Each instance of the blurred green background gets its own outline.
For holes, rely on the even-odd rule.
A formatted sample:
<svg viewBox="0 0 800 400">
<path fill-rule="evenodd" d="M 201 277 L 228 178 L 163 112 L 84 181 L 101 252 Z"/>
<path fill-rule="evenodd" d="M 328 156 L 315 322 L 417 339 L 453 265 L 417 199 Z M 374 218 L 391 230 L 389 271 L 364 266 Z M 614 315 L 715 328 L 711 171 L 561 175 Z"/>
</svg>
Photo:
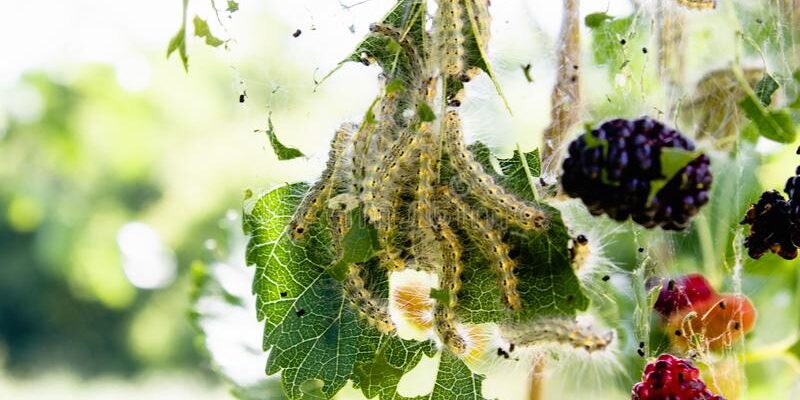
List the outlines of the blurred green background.
<svg viewBox="0 0 800 400">
<path fill-rule="evenodd" d="M 188 75 L 177 58 L 165 58 L 166 45 L 180 25 L 181 1 L 30 0 L 0 3 L 0 190 L 0 398 L 29 399 L 54 398 L 106 399 L 161 398 L 225 399 L 231 397 L 208 361 L 207 348 L 192 328 L 190 300 L 198 265 L 234 267 L 227 272 L 243 270 L 237 252 L 243 238 L 231 240 L 244 189 L 260 190 L 282 182 L 313 178 L 321 169 L 332 132 L 343 120 L 358 121 L 377 91 L 376 68 L 347 64 L 319 87 L 315 84 L 343 59 L 393 1 L 243 0 L 237 13 L 225 12 L 222 0 L 218 17 L 207 1 L 191 1 L 189 15 L 201 15 L 226 45 L 213 48 L 190 36 Z M 470 84 L 474 94 L 463 108 L 470 137 L 486 141 L 501 157 L 509 154 L 518 142 L 524 150 L 537 145 L 549 120 L 550 89 L 554 82 L 556 39 L 560 22 L 559 1 L 502 0 L 493 6 L 495 26 L 491 57 L 515 114 L 508 114 L 485 76 Z M 634 81 L 656 62 L 637 51 L 631 55 L 633 70 L 626 83 L 612 85 L 604 66 L 582 68 L 588 103 L 586 120 L 652 113 L 660 98 Z M 744 289 L 758 305 L 776 304 L 755 342 L 766 346 L 796 332 L 796 312 L 782 313 L 796 305 L 796 263 L 780 263 L 781 280 L 769 279 L 756 267 Z M 724 66 L 732 58 L 731 35 L 721 27 L 725 18 L 703 25 L 700 16 L 686 21 L 695 40 L 689 50 L 688 81 L 695 82 L 710 68 Z M 766 188 L 779 187 L 796 162 L 790 145 L 778 152 L 767 142 L 759 177 Z M 308 156 L 278 163 L 263 133 L 270 113 L 280 139 Z M 582 13 L 604 11 L 624 17 L 634 9 L 629 1 L 584 0 Z M 762 23 L 745 25 L 768 53 L 777 34 Z M 250 374 L 260 375 L 264 359 L 258 350 L 259 327 L 248 327 L 257 348 L 249 348 Z M 775 360 L 755 366 L 754 375 L 787 369 Z M 745 22 L 776 17 L 765 8 L 753 7 Z M 782 387 L 797 387 L 796 374 L 780 375 Z M 238 338 L 240 326 L 222 324 L 216 328 Z M 534 82 L 528 82 L 520 67 L 531 62 Z M 654 46 L 653 39 L 642 35 L 636 45 Z M 584 57 L 592 59 L 587 29 Z M 769 393 L 769 387 L 754 386 L 753 393 Z M 785 54 L 769 63 L 792 62 Z M 745 56 L 758 61 L 759 52 L 750 50 Z"/>
</svg>

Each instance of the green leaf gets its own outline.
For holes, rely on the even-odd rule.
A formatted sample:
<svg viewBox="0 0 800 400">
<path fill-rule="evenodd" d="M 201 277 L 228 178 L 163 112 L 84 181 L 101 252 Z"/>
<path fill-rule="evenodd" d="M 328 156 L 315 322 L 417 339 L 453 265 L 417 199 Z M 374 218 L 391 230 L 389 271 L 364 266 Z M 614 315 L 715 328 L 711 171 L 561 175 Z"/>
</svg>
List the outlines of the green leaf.
<svg viewBox="0 0 800 400">
<path fill-rule="evenodd" d="M 692 161 L 703 153 L 699 151 L 690 151 L 679 148 L 662 148 L 660 156 L 661 172 L 662 178 L 651 181 L 650 191 L 648 199 L 648 203 L 676 174 L 684 168 Z"/>
<path fill-rule="evenodd" d="M 193 19 L 194 30 L 194 34 L 196 37 L 205 38 L 205 43 L 210 46 L 217 47 L 225 43 L 224 41 L 218 38 L 212 34 L 208 25 L 205 20 L 196 15 Z"/>
<path fill-rule="evenodd" d="M 626 36 L 630 30 L 634 20 L 633 16 L 629 16 L 624 18 L 610 19 L 603 19 L 598 26 L 592 28 L 592 46 L 595 61 L 599 64 L 607 65 L 609 69 L 609 73 L 613 74 L 618 72 L 626 61 L 624 50 L 624 46 L 621 42 Z"/>
<path fill-rule="evenodd" d="M 516 258 L 518 265 L 517 270 L 518 288 L 523 304 L 522 310 L 515 318 L 526 321 L 546 316 L 570 316 L 588 307 L 589 300 L 583 293 L 572 267 L 568 250 L 569 234 L 557 210 L 536 202 L 518 152 L 510 159 L 501 160 L 500 164 L 506 175 L 497 174 L 491 164 L 491 153 L 486 146 L 478 142 L 469 147 L 477 161 L 483 165 L 485 171 L 493 175 L 497 183 L 516 196 L 536 204 L 545 209 L 549 217 L 547 230 L 543 232 L 524 232 L 512 229 L 508 241 L 519 253 Z M 495 272 L 485 267 L 489 263 L 472 244 L 464 253 L 464 271 L 462 277 L 463 286 L 459 294 L 459 317 L 463 322 L 472 323 L 494 322 L 508 318 L 507 312 L 500 300 L 501 296 L 496 283 L 497 277 Z M 537 165 L 538 151 L 524 153 L 529 165 Z M 531 173 L 538 168 L 531 167 Z"/>
<path fill-rule="evenodd" d="M 585 25 L 590 28 L 594 29 L 599 27 L 608 20 L 612 20 L 615 18 L 609 15 L 605 12 L 597 12 L 589 14 L 585 17 Z"/>
<path fill-rule="evenodd" d="M 227 10 L 230 14 L 239 10 L 239 5 L 237 2 L 237 1 L 232 0 L 228 0 L 227 3 L 228 6 L 227 7 L 226 12 Z"/>
<path fill-rule="evenodd" d="M 256 296 L 257 317 L 265 322 L 264 349 L 270 351 L 267 366 L 267 375 L 280 372 L 284 391 L 290 400 L 304 397 L 304 389 L 321 380 L 320 390 L 328 399 L 342 388 L 351 376 L 357 356 L 362 328 L 355 312 L 344 299 L 342 285 L 324 271 L 333 260 L 330 234 L 326 226 L 320 223 L 310 226 L 301 245 L 292 241 L 287 232 L 287 225 L 308 188 L 306 184 L 293 184 L 279 187 L 246 204 L 243 223 L 244 231 L 250 235 L 246 256 L 247 264 L 257 268 L 252 288 Z"/>
<path fill-rule="evenodd" d="M 762 105 L 759 99 L 752 94 L 747 94 L 749 95 L 739 103 L 748 118 L 756 124 L 761 135 L 766 138 L 781 143 L 791 143 L 795 141 L 796 137 L 796 130 L 791 116 L 787 110 L 769 110 Z"/>
<path fill-rule="evenodd" d="M 485 52 L 487 44 L 482 43 L 483 37 L 481 31 L 488 30 L 489 26 L 481 26 L 482 21 L 477 18 L 478 7 L 488 7 L 490 2 L 477 2 L 473 0 L 465 0 L 464 3 L 467 13 L 469 30 L 465 30 L 464 40 L 464 45 L 467 56 L 466 58 L 467 66 L 475 66 L 486 72 L 493 84 L 497 93 L 502 100 L 507 110 L 511 111 L 510 106 L 507 100 L 492 68 L 488 60 L 488 56 Z M 453 83 L 447 83 L 447 89 L 452 90 Z M 447 95 L 455 94 L 458 90 L 453 91 L 447 91 Z M 454 84 L 463 86 L 463 82 L 459 80 Z M 488 9 L 485 9 L 480 12 L 488 14 Z M 453 81 L 452 77 L 449 81 Z"/>
<path fill-rule="evenodd" d="M 361 207 L 350 211 L 350 218 L 351 224 L 348 230 L 342 239 L 342 245 L 343 253 L 341 258 L 330 268 L 329 273 L 335 278 L 340 281 L 344 280 L 347 269 L 351 264 L 362 263 L 366 262 L 373 258 L 379 248 L 377 237 L 377 233 L 374 227 L 366 222 L 363 217 L 363 212 Z"/>
<path fill-rule="evenodd" d="M 762 79 L 756 84 L 755 91 L 756 96 L 760 101 L 763 106 L 769 106 L 771 103 L 773 94 L 780 86 L 778 82 L 769 74 L 765 73 Z"/>
<path fill-rule="evenodd" d="M 485 400 L 481 394 L 484 377 L 473 373 L 459 358 L 447 352 L 442 352 L 434 388 L 431 394 L 422 398 L 432 400 Z"/>
<path fill-rule="evenodd" d="M 423 102 L 419 102 L 417 105 L 417 110 L 419 117 L 420 121 L 425 122 L 430 122 L 435 121 L 436 117 L 433 111 L 427 103 Z"/>
<path fill-rule="evenodd" d="M 168 45 L 167 54 L 168 59 L 173 52 L 177 51 L 184 67 L 185 71 L 188 72 L 188 57 L 186 47 L 186 23 L 188 4 L 188 0 L 183 0 L 183 10 L 181 26 L 177 33 L 173 36 Z"/>
<path fill-rule="evenodd" d="M 391 39 L 377 35 L 368 35 L 343 62 L 363 62 L 362 56 L 366 55 L 376 61 L 388 76 L 392 77 L 399 76 L 408 76 L 414 72 L 410 70 L 410 62 L 407 54 L 402 51 L 402 46 L 391 46 Z M 424 43 L 425 5 L 422 0 L 398 0 L 390 12 L 381 20 L 382 24 L 392 26 L 406 32 L 414 43 Z M 335 70 L 325 76 L 330 75 Z"/>
<path fill-rule="evenodd" d="M 367 398 L 373 398 L 377 396 L 382 400 L 397 399 L 403 398 L 397 394 L 397 387 L 403 375 L 416 366 L 424 355 L 433 356 L 437 350 L 435 344 L 430 341 L 420 342 L 403 340 L 395 336 L 381 336 L 376 330 L 369 333 L 365 332 L 359 352 L 359 356 L 354 368 L 352 379 L 355 388 L 360 388 Z"/>
<path fill-rule="evenodd" d="M 512 157 L 505 159 L 497 159 L 502 175 L 494 173 L 497 183 L 524 199 L 534 201 L 536 200 L 534 194 L 536 189 L 531 187 L 531 181 L 528 176 L 525 169 L 526 163 L 530 174 L 530 178 L 539 177 L 541 173 L 541 158 L 539 149 L 538 148 L 528 152 L 520 153 L 520 150 L 514 150 Z M 490 149 L 481 142 L 476 142 L 468 147 L 477 161 L 482 164 L 487 171 L 495 172 L 492 163 L 493 156 Z M 525 155 L 524 156 L 524 164 L 521 154 Z"/>
<path fill-rule="evenodd" d="M 269 140 L 274 152 L 279 160 L 289 160 L 304 156 L 302 152 L 295 148 L 288 147 L 282 144 L 277 137 L 270 114 L 268 118 L 268 128 L 265 132 Z"/>
</svg>

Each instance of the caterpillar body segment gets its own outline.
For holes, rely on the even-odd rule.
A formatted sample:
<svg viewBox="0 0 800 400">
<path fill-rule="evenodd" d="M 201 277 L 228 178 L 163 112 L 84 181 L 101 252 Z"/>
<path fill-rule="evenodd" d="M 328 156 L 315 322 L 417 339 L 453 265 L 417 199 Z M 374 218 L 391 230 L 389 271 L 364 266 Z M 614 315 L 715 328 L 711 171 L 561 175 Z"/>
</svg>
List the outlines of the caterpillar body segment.
<svg viewBox="0 0 800 400">
<path fill-rule="evenodd" d="M 491 15 L 489 11 L 490 1 L 488 0 L 467 0 L 466 5 L 470 20 L 474 27 L 476 39 L 481 50 L 485 56 L 488 52 L 488 44 L 490 37 L 491 20 Z"/>
<path fill-rule="evenodd" d="M 529 323 L 503 326 L 503 336 L 512 343 L 519 346 L 530 346 L 546 344 L 564 345 L 577 349 L 583 349 L 589 352 L 593 352 L 605 350 L 613 342 L 614 336 L 613 330 L 603 333 L 596 332 L 592 327 L 583 325 L 571 318 L 548 318 Z"/>
<path fill-rule="evenodd" d="M 331 196 L 332 192 L 337 180 L 337 176 L 341 167 L 341 160 L 350 139 L 357 128 L 355 124 L 349 123 L 343 123 L 335 133 L 331 143 L 327 162 L 324 170 L 321 176 L 309 190 L 296 211 L 294 216 L 289 225 L 290 235 L 292 239 L 297 240 L 303 237 L 307 227 L 317 219 L 317 214 L 324 208 L 326 203 Z"/>
<path fill-rule="evenodd" d="M 484 206 L 506 221 L 525 230 L 535 230 L 539 231 L 545 229 L 547 217 L 544 212 L 518 199 L 504 190 L 494 180 L 473 157 L 471 153 L 464 144 L 460 117 L 456 111 L 448 111 L 444 119 L 444 137 L 445 149 L 450 156 L 450 160 L 459 179 L 466 183 L 472 195 Z"/>
<path fill-rule="evenodd" d="M 385 24 L 375 23 L 370 26 L 370 31 L 374 34 L 383 36 L 398 43 L 406 54 L 409 60 L 411 70 L 415 72 L 421 72 L 424 64 L 423 59 L 419 53 L 416 45 L 411 37 L 397 28 Z"/>
<path fill-rule="evenodd" d="M 458 332 L 453 311 L 449 307 L 438 305 L 435 307 L 433 319 L 434 327 L 438 336 L 446 347 L 455 355 L 460 356 L 466 352 L 467 348 L 467 344 L 463 337 Z"/>
<path fill-rule="evenodd" d="M 396 330 L 396 326 L 391 319 L 387 308 L 382 299 L 376 299 L 372 293 L 365 286 L 364 281 L 360 274 L 362 268 L 356 264 L 351 264 L 348 269 L 346 277 L 343 283 L 345 297 L 359 314 L 363 318 L 380 332 L 384 334 L 394 334 Z"/>
<path fill-rule="evenodd" d="M 411 129 L 404 129 L 392 147 L 381 155 L 380 161 L 374 163 L 368 179 L 364 179 L 360 197 L 365 206 L 365 215 L 370 222 L 380 221 L 388 208 L 386 200 L 386 189 L 391 188 L 391 184 L 386 185 L 387 182 L 397 182 L 402 172 L 403 165 L 414 156 L 417 149 L 419 139 Z"/>
<path fill-rule="evenodd" d="M 382 265 L 390 271 L 401 271 L 405 269 L 407 265 L 404 255 L 404 251 L 397 247 L 396 239 L 400 234 L 400 211 L 402 200 L 402 191 L 398 186 L 392 193 L 392 206 L 388 209 L 387 218 L 379 220 L 375 223 L 379 245 L 382 249 L 379 254 L 379 258 Z"/>
<path fill-rule="evenodd" d="M 437 239 L 440 243 L 443 260 L 440 276 L 440 285 L 442 289 L 447 289 L 449 294 L 447 308 L 455 309 L 457 305 L 457 297 L 462 285 L 461 278 L 464 268 L 462 261 L 463 248 L 459 241 L 459 239 L 446 221 L 440 219 L 437 223 L 436 229 Z"/>
<path fill-rule="evenodd" d="M 417 185 L 415 193 L 414 213 L 418 237 L 414 238 L 418 243 L 431 243 L 435 241 L 433 214 L 434 210 L 434 186 L 436 182 L 437 174 L 437 167 L 438 149 L 430 132 L 427 128 L 420 131 L 420 144 L 418 160 L 419 169 L 418 167 Z"/>
<path fill-rule="evenodd" d="M 438 44 L 441 60 L 441 71 L 445 74 L 452 76 L 458 76 L 464 71 L 465 65 L 465 50 L 464 46 L 465 38 L 463 33 L 465 12 L 463 7 L 462 0 L 440 0 L 437 20 L 439 24 L 436 29 L 438 36 Z"/>
<path fill-rule="evenodd" d="M 676 0 L 676 3 L 684 7 L 689 9 L 702 10 L 711 10 L 716 8 L 716 0 Z"/>
<path fill-rule="evenodd" d="M 461 275 L 463 271 L 462 257 L 463 249 L 459 242 L 457 237 L 445 220 L 439 219 L 436 223 L 435 231 L 442 255 L 442 262 L 439 272 L 439 288 L 448 291 L 447 302 L 438 301 L 434 313 L 434 323 L 437 333 L 444 344 L 452 353 L 460 356 L 466 353 L 467 343 L 456 328 L 455 310 L 457 305 L 457 297 L 461 287 Z"/>
<path fill-rule="evenodd" d="M 517 311 L 522 307 L 521 300 L 517 288 L 518 281 L 514 271 L 518 264 L 509 256 L 510 248 L 503 240 L 500 233 L 496 230 L 461 198 L 450 190 L 446 189 L 446 198 L 455 208 L 459 215 L 466 219 L 464 229 L 468 231 L 478 245 L 491 260 L 500 279 L 501 285 L 501 291 L 504 303 L 512 310 Z"/>
</svg>

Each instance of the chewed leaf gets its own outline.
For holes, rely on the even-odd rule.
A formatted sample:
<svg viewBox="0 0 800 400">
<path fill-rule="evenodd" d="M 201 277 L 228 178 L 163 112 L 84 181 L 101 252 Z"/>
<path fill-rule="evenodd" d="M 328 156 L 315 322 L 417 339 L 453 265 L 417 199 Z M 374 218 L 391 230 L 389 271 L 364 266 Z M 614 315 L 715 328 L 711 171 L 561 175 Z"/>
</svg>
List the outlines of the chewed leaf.
<svg viewBox="0 0 800 400">
<path fill-rule="evenodd" d="M 203 19 L 196 15 L 193 19 L 194 35 L 201 38 L 205 38 L 205 43 L 210 46 L 217 47 L 225 43 L 224 41 L 218 38 L 211 33 L 208 23 Z"/>
<path fill-rule="evenodd" d="M 289 160 L 304 156 L 302 152 L 295 148 L 288 147 L 282 144 L 277 137 L 272 120 L 270 115 L 268 118 L 268 128 L 265 132 L 276 155 L 279 160 Z"/>
<path fill-rule="evenodd" d="M 594 57 L 595 63 L 607 65 L 610 74 L 616 74 L 626 61 L 625 58 L 623 41 L 629 32 L 634 21 L 633 16 L 621 18 L 615 18 L 605 15 L 605 17 L 593 17 L 591 23 L 596 25 L 591 27 Z M 589 26 L 589 16 L 587 16 L 587 26 Z"/>
<path fill-rule="evenodd" d="M 774 93 L 780 86 L 778 82 L 769 74 L 765 73 L 763 77 L 756 85 L 755 89 L 755 93 L 758 98 L 763 106 L 769 106 L 772 101 L 772 97 Z"/>
<path fill-rule="evenodd" d="M 354 368 L 352 379 L 354 386 L 361 389 L 367 398 L 373 398 L 377 396 L 382 400 L 397 399 L 401 398 L 397 393 L 397 387 L 402 377 L 419 363 L 423 355 L 432 356 L 436 351 L 436 347 L 432 341 L 419 342 L 404 340 L 397 337 L 381 336 L 374 330 L 371 334 L 365 332 L 359 352 L 359 356 Z"/>
<path fill-rule="evenodd" d="M 442 352 L 434 388 L 431 394 L 421 398 L 431 400 L 485 400 L 481 393 L 482 391 L 483 376 L 473 373 L 463 361 L 455 356 L 447 352 Z"/>
</svg>

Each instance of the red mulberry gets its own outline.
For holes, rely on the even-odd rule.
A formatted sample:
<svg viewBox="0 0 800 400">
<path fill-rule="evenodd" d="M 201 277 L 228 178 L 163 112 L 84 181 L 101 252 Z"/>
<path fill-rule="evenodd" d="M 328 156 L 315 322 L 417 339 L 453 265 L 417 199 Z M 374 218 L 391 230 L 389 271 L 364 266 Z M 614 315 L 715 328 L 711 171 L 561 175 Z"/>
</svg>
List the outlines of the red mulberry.
<svg viewBox="0 0 800 400">
<path fill-rule="evenodd" d="M 642 376 L 642 382 L 636 384 L 632 389 L 632 400 L 725 400 L 721 396 L 713 394 L 699 377 L 699 371 L 691 361 L 677 358 L 669 354 L 662 354 L 655 361 L 648 363 Z"/>
<path fill-rule="evenodd" d="M 624 221 L 630 218 L 644 227 L 651 228 L 659 226 L 667 230 L 682 230 L 688 226 L 691 219 L 709 199 L 709 191 L 712 181 L 708 156 L 700 155 L 671 177 L 663 176 L 661 162 L 662 148 L 675 148 L 691 151 L 695 149 L 693 143 L 678 132 L 656 121 L 646 117 L 636 120 L 615 119 L 604 123 L 598 128 L 582 135 L 569 145 L 569 154 L 563 165 L 562 187 L 567 195 L 581 199 L 593 215 L 606 214 L 617 221 Z M 653 180 L 670 179 L 650 198 Z"/>
</svg>

